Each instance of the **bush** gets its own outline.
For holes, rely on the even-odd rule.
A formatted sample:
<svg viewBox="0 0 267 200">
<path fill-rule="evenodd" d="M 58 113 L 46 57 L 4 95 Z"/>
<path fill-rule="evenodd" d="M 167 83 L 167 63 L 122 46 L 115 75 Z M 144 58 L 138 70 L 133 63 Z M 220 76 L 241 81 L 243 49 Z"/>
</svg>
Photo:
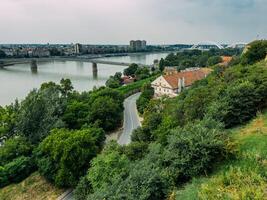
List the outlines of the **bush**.
<svg viewBox="0 0 267 200">
<path fill-rule="evenodd" d="M 74 191 L 74 196 L 75 200 L 85 200 L 90 193 L 92 193 L 92 187 L 89 180 L 88 180 L 87 176 L 85 176 L 81 178 L 79 182 Z"/>
<path fill-rule="evenodd" d="M 154 96 L 154 90 L 151 86 L 150 84 L 144 84 L 141 91 L 142 91 L 142 93 L 136 103 L 137 103 L 137 108 L 140 113 L 143 114 L 149 103 L 151 98 Z"/>
<path fill-rule="evenodd" d="M 204 121 L 193 124 L 189 124 L 183 128 L 178 128 L 172 131 L 170 136 L 168 138 L 168 143 L 163 153 L 164 160 L 162 165 L 166 167 L 167 174 L 170 174 L 170 178 L 176 183 L 182 183 L 193 177 L 198 175 L 205 174 L 211 170 L 215 162 L 224 158 L 225 153 L 224 146 L 224 137 L 219 129 L 213 128 L 209 128 L 208 125 L 213 122 L 209 120 Z"/>
<path fill-rule="evenodd" d="M 14 159 L 21 156 L 30 156 L 33 148 L 31 144 L 29 144 L 25 138 L 21 137 L 15 137 L 7 140 L 5 142 L 1 147 L 0 145 L 0 166 L 2 166 L 10 162 Z"/>
<path fill-rule="evenodd" d="M 94 191 L 102 187 L 106 187 L 111 184 L 113 183 L 113 179 L 120 174 L 127 174 L 129 170 L 129 162 L 128 158 L 124 155 L 120 155 L 118 152 L 114 151 L 113 152 L 105 154 L 101 154 L 94 159 L 92 160 L 91 167 L 88 172 L 88 180 L 89 178 L 91 184 Z"/>
<path fill-rule="evenodd" d="M 213 56 L 209 58 L 207 62 L 208 67 L 209 66 L 213 66 L 222 62 L 222 58 L 219 56 Z"/>
<path fill-rule="evenodd" d="M 96 156 L 101 149 L 104 139 L 104 132 L 102 129 L 94 128 L 89 128 L 84 130 L 76 131 L 71 131 L 63 129 L 57 129 L 53 130 L 49 136 L 40 144 L 36 152 L 37 162 L 38 168 L 41 174 L 45 176 L 49 180 L 53 182 L 58 186 L 65 187 L 74 186 L 77 184 L 80 177 L 84 176 L 90 164 L 91 159 Z"/>
<path fill-rule="evenodd" d="M 243 54 L 241 59 L 242 59 L 241 63 L 245 65 L 248 64 L 253 64 L 261 60 L 265 59 L 267 52 L 267 40 L 257 40 L 259 41 L 255 41 L 249 44 L 248 47 L 247 51 Z"/>
<path fill-rule="evenodd" d="M 16 127 L 18 132 L 27 138 L 32 144 L 37 144 L 45 138 L 49 133 L 51 129 L 64 126 L 64 125 L 60 119 L 60 115 L 62 115 L 63 107 L 64 107 L 61 100 L 60 94 L 61 94 L 60 90 L 56 87 L 47 88 L 38 90 L 34 90 L 30 92 L 24 101 L 22 101 L 18 114 Z"/>
<path fill-rule="evenodd" d="M 0 187 L 6 186 L 7 185 L 11 183 L 16 183 L 21 181 L 30 175 L 35 169 L 35 165 L 33 161 L 30 157 L 26 157 L 22 156 L 15 159 L 2 167 L 0 167 L 0 172 L 1 176 L 0 181 Z"/>
</svg>

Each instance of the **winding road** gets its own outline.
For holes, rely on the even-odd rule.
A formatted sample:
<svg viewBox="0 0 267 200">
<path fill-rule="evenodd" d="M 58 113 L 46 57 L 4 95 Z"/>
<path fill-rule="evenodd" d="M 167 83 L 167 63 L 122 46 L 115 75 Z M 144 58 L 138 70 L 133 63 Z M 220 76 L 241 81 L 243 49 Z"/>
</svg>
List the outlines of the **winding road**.
<svg viewBox="0 0 267 200">
<path fill-rule="evenodd" d="M 141 126 L 141 124 L 139 120 L 138 113 L 136 105 L 136 102 L 139 97 L 141 93 L 137 93 L 125 99 L 124 104 L 124 117 L 123 132 L 120 137 L 118 141 L 119 144 L 122 145 L 126 145 L 130 143 L 131 141 L 131 135 L 134 129 L 135 129 Z M 74 200 L 73 193 L 70 189 L 63 194 L 56 200 Z"/>
<path fill-rule="evenodd" d="M 131 135 L 134 129 L 135 129 L 141 126 L 141 124 L 139 120 L 138 114 L 136 106 L 136 102 L 139 97 L 141 93 L 137 93 L 125 99 L 124 104 L 124 117 L 123 132 L 120 137 L 118 141 L 119 144 L 122 145 L 126 145 L 130 143 L 131 141 Z"/>
</svg>

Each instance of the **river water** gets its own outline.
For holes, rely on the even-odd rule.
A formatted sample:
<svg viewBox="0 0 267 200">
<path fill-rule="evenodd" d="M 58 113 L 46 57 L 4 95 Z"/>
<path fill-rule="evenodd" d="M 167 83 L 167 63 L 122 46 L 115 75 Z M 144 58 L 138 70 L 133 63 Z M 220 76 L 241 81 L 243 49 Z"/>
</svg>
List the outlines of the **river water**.
<svg viewBox="0 0 267 200">
<path fill-rule="evenodd" d="M 39 88 L 41 84 L 45 82 L 52 81 L 58 83 L 63 78 L 68 78 L 72 81 L 74 88 L 78 91 L 89 91 L 95 86 L 97 87 L 105 85 L 106 80 L 112 75 L 116 72 L 122 72 L 127 67 L 121 66 L 98 64 L 98 72 L 97 77 L 93 76 L 92 67 L 91 63 L 76 61 L 75 62 L 71 61 L 62 62 L 58 61 L 54 61 L 52 62 L 38 63 L 38 71 L 35 73 L 32 72 L 29 64 L 21 64 L 8 67 L 4 69 L 0 69 L 0 105 L 2 106 L 7 105 L 13 102 L 16 98 L 21 100 L 34 88 Z M 154 53 L 152 54 L 136 54 L 128 56 L 115 57 L 101 58 L 101 60 L 113 61 L 131 63 L 149 64 L 153 64 L 154 60 L 166 57 L 168 53 Z"/>
</svg>

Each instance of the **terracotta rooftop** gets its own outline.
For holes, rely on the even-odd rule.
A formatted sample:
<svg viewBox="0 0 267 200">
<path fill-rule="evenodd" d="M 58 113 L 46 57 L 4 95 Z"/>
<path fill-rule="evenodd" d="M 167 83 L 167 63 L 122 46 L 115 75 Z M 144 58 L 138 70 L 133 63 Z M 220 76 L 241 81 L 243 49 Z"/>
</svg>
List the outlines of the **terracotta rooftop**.
<svg viewBox="0 0 267 200">
<path fill-rule="evenodd" d="M 168 75 L 163 76 L 166 81 L 170 84 L 173 89 L 177 89 L 179 87 L 178 85 L 179 83 L 178 84 L 179 77 L 180 79 L 185 78 L 185 87 L 189 87 L 190 86 L 196 81 L 200 80 L 204 78 L 209 74 L 211 73 L 212 69 L 206 68 L 200 68 L 202 69 L 192 71 L 188 71 L 182 72 L 176 74 Z"/>
<path fill-rule="evenodd" d="M 219 64 L 224 65 L 225 65 L 231 62 L 233 58 L 232 56 L 221 56 L 222 60 L 223 61 Z"/>
</svg>

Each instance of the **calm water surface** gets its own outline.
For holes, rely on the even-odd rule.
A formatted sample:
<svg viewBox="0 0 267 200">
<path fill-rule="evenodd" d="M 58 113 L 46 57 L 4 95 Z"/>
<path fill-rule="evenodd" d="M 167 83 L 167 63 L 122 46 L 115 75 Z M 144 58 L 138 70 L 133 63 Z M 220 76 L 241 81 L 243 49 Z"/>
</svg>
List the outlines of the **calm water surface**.
<svg viewBox="0 0 267 200">
<path fill-rule="evenodd" d="M 58 83 L 63 78 L 69 78 L 72 82 L 76 91 L 86 91 L 90 90 L 95 86 L 99 87 L 104 85 L 109 76 L 115 74 L 115 72 L 122 72 L 126 67 L 121 66 L 107 65 L 98 64 L 98 73 L 97 77 L 94 77 L 92 71 L 92 64 L 85 62 L 69 62 L 71 61 L 63 62 L 56 61 L 54 62 L 38 63 L 38 73 L 32 73 L 29 64 L 23 64 L 11 66 L 4 69 L 0 69 L 0 105 L 4 106 L 9 104 L 13 102 L 16 98 L 21 100 L 34 88 L 39 88 L 42 83 L 45 82 L 52 81 Z M 128 56 L 120 57 L 101 58 L 101 60 L 105 60 L 122 62 L 137 63 L 148 64 L 152 64 L 155 59 L 159 59 L 163 57 L 166 57 L 167 53 L 160 53 L 156 54 L 140 54 Z"/>
</svg>

